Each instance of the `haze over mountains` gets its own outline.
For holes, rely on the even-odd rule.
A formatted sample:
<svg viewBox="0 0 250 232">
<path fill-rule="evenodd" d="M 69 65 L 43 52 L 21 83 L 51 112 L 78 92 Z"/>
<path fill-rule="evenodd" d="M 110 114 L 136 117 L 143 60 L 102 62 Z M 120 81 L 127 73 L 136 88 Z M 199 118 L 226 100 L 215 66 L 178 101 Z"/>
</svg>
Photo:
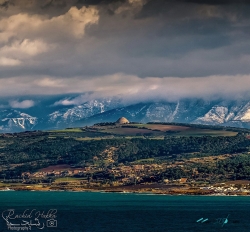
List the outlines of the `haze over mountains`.
<svg viewBox="0 0 250 232">
<path fill-rule="evenodd" d="M 113 98 L 101 98 L 87 101 L 76 105 L 58 104 L 52 104 L 47 100 L 40 100 L 32 107 L 22 109 L 18 108 L 2 107 L 0 110 L 0 133 L 11 132 L 17 132 L 29 130 L 40 130 L 57 129 L 69 127 L 92 125 L 99 122 L 114 122 L 120 117 L 124 116 L 130 121 L 146 123 L 147 122 L 173 122 L 218 125 L 250 128 L 250 99 L 232 100 L 217 100 L 189 99 L 184 99 L 174 102 L 156 100 L 152 101 L 132 103 L 127 103 L 120 98 L 115 97 Z M 56 102 L 65 102 L 63 99 Z"/>
</svg>

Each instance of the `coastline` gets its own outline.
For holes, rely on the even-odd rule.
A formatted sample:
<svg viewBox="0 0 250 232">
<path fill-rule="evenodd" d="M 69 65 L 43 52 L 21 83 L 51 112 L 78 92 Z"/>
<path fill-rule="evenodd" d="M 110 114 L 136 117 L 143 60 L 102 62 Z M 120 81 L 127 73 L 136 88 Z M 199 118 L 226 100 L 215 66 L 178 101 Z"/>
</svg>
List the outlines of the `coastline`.
<svg viewBox="0 0 250 232">
<path fill-rule="evenodd" d="M 47 192 L 91 192 L 110 193 L 133 194 L 137 194 L 160 195 L 169 195 L 176 196 L 180 195 L 193 196 L 250 196 L 250 192 L 229 192 L 221 193 L 199 189 L 185 188 L 174 188 L 167 190 L 152 189 L 144 188 L 135 189 L 131 188 L 132 189 L 118 187 L 110 188 L 62 188 L 48 187 L 38 188 L 34 186 L 11 186 L 9 187 L 1 188 L 0 191 L 1 192 L 17 191 L 16 192 L 22 191 L 26 191 Z"/>
</svg>

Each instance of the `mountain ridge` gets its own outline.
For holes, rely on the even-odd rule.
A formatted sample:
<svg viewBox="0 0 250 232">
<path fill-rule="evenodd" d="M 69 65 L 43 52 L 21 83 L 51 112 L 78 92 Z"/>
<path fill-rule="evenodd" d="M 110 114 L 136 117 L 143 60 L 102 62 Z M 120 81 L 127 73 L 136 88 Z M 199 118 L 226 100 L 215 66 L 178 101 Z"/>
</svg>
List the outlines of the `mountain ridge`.
<svg viewBox="0 0 250 232">
<path fill-rule="evenodd" d="M 134 121 L 143 123 L 152 122 L 168 122 L 187 123 L 211 125 L 215 125 L 250 128 L 250 100 L 214 100 L 212 101 L 200 99 L 183 99 L 175 102 L 161 101 L 153 101 L 134 103 L 129 104 L 118 98 L 106 98 L 101 99 L 94 99 L 77 105 L 63 106 L 59 108 L 55 108 L 45 105 L 42 107 L 47 107 L 45 114 L 36 113 L 34 108 L 31 114 L 28 110 L 22 109 L 14 109 L 8 108 L 0 110 L 0 132 L 18 132 L 28 130 L 42 130 L 59 129 L 69 127 L 91 125 L 100 122 L 115 122 L 117 118 L 124 117 L 130 121 Z"/>
</svg>

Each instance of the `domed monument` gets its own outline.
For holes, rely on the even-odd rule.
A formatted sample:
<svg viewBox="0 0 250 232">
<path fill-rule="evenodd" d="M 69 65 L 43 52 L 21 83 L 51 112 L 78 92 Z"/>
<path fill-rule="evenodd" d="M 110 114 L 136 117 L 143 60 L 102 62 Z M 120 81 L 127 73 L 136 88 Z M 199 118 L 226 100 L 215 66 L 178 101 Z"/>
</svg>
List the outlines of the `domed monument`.
<svg viewBox="0 0 250 232">
<path fill-rule="evenodd" d="M 130 122 L 124 117 L 119 118 L 116 122 L 116 123 L 121 124 L 127 124 Z"/>
</svg>

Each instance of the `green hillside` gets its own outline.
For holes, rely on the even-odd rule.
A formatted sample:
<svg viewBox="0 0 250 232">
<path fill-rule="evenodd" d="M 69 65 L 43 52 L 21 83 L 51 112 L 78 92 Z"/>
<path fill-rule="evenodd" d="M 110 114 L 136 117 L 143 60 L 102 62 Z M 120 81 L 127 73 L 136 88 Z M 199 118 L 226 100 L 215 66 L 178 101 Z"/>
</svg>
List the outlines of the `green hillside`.
<svg viewBox="0 0 250 232">
<path fill-rule="evenodd" d="M 189 160 L 198 157 L 219 156 L 225 154 L 241 154 L 249 151 L 250 141 L 248 138 L 248 130 L 238 128 L 221 128 L 208 126 L 196 125 L 164 124 L 157 123 L 141 124 L 132 123 L 127 124 L 103 123 L 94 125 L 90 127 L 78 128 L 68 128 L 63 130 L 26 132 L 0 135 L 0 178 L 16 179 L 20 178 L 24 172 L 33 172 L 49 166 L 66 165 L 70 167 L 77 167 L 81 168 L 92 167 L 97 170 L 113 166 L 117 166 L 132 163 L 154 163 L 175 162 L 181 159 Z"/>
</svg>

